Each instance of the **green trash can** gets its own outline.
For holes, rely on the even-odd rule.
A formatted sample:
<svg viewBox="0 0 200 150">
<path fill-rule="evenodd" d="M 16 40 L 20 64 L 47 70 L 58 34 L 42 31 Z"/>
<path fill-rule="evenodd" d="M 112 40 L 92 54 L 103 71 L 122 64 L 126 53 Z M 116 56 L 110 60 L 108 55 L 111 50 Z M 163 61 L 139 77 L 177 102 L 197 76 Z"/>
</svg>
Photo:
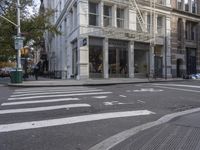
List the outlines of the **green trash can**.
<svg viewBox="0 0 200 150">
<path fill-rule="evenodd" d="M 11 83 L 22 83 L 22 71 L 13 71 L 10 73 Z"/>
</svg>

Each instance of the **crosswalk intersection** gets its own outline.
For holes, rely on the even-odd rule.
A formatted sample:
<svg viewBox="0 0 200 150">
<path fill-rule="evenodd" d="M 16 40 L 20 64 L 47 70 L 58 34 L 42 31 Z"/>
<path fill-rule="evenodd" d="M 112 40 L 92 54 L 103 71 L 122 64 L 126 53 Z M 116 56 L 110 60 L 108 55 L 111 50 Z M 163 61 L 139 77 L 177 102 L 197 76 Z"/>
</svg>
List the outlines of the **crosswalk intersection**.
<svg viewBox="0 0 200 150">
<path fill-rule="evenodd" d="M 62 125 L 100 120 L 116 118 L 130 117 L 142 115 L 147 115 L 154 114 L 153 112 L 146 110 L 118 111 L 112 112 L 92 113 L 88 110 L 92 109 L 92 104 L 87 101 L 89 99 L 96 100 L 100 103 L 104 104 L 104 100 L 109 99 L 109 96 L 113 94 L 113 92 L 102 90 L 104 89 L 99 89 L 92 87 L 78 87 L 50 87 L 36 88 L 16 89 L 6 102 L 2 103 L 0 109 L 0 117 L 2 116 L 11 115 L 23 117 L 23 115 L 30 116 L 27 120 L 22 118 L 23 121 L 18 121 L 17 119 L 11 123 L 0 123 L 0 132 L 5 132 L 22 130 Z M 52 114 L 52 118 L 50 113 L 57 113 L 62 111 L 63 115 L 59 116 L 59 115 L 56 116 Z M 45 116 L 40 118 L 34 117 L 38 115 L 38 113 Z M 70 110 L 76 112 L 75 114 L 69 113 Z M 47 117 L 43 114 L 47 114 L 50 116 Z M 30 119 L 32 116 L 34 120 Z M 85 111 L 87 113 L 81 113 Z"/>
</svg>

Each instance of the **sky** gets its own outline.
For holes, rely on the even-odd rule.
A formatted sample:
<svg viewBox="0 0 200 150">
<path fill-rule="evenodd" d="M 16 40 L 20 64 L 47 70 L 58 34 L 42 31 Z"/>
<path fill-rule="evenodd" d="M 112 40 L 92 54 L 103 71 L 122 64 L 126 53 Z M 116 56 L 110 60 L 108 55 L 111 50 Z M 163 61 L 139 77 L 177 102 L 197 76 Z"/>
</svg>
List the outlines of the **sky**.
<svg viewBox="0 0 200 150">
<path fill-rule="evenodd" d="M 34 12 L 38 12 L 40 4 L 40 0 L 34 0 L 34 4 L 36 7 L 37 8 L 29 7 L 28 8 L 28 9 L 30 13 L 30 14 L 34 14 Z"/>
</svg>

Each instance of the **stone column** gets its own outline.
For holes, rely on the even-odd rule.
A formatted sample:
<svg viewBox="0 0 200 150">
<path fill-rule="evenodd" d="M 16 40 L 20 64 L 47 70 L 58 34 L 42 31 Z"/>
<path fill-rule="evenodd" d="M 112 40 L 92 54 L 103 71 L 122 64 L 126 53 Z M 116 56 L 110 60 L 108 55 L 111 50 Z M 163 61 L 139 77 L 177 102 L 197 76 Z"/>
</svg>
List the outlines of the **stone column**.
<svg viewBox="0 0 200 150">
<path fill-rule="evenodd" d="M 102 0 L 99 4 L 99 24 L 102 28 L 104 25 L 104 4 Z"/>
<path fill-rule="evenodd" d="M 77 80 L 82 79 L 88 79 L 89 77 L 89 50 L 88 39 L 89 41 L 88 37 L 79 37 L 77 44 L 78 44 L 78 52 L 77 50 L 78 55 L 77 66 L 78 67 L 77 72 L 78 70 Z M 83 39 L 87 39 L 87 45 L 84 46 L 83 43 Z"/>
<path fill-rule="evenodd" d="M 149 63 L 150 63 L 149 66 L 150 70 L 149 71 L 150 74 L 148 75 L 151 77 L 153 77 L 155 72 L 155 70 L 154 66 L 155 68 L 154 63 L 154 55 L 155 57 L 154 50 L 154 44 L 150 45 L 149 58 L 150 56 Z"/>
<path fill-rule="evenodd" d="M 66 18 L 63 22 L 62 28 L 61 43 L 61 48 L 62 46 L 61 53 L 62 67 L 61 71 L 62 69 L 61 75 L 61 79 L 66 79 L 67 66 L 66 63 L 66 46 L 65 42 L 66 32 L 66 22 L 67 24 L 66 20 Z"/>
<path fill-rule="evenodd" d="M 107 78 L 105 79 L 109 78 L 109 68 L 108 55 L 109 47 L 107 46 L 109 46 L 108 42 L 108 38 L 105 38 L 103 41 L 103 74 L 104 78 Z"/>
<path fill-rule="evenodd" d="M 189 12 L 192 12 L 192 1 L 190 0 L 188 0 Z"/>
<path fill-rule="evenodd" d="M 158 27 L 157 24 L 158 14 L 155 14 L 154 19 L 154 34 L 157 34 L 158 33 L 158 29 L 157 31 Z"/>
<path fill-rule="evenodd" d="M 117 27 L 117 5 L 115 3 L 112 8 L 112 25 L 113 27 Z"/>
<path fill-rule="evenodd" d="M 134 78 L 134 41 L 130 41 L 129 43 L 128 54 L 128 68 L 129 78 Z"/>
<path fill-rule="evenodd" d="M 149 30 L 148 30 L 150 26 L 148 23 L 148 18 L 147 20 L 148 16 L 148 12 L 146 10 L 143 14 L 145 26 L 146 26 L 147 32 L 149 32 Z"/>
<path fill-rule="evenodd" d="M 182 32 L 181 36 L 182 34 L 181 39 L 182 50 L 185 49 L 186 33 L 186 21 L 183 17 L 182 20 L 182 30 L 181 30 Z"/>
<path fill-rule="evenodd" d="M 166 61 L 165 61 L 167 69 L 166 67 L 166 69 L 167 73 L 166 71 L 167 78 L 171 78 L 172 77 L 171 70 L 171 21 L 170 17 L 166 17 L 165 29 L 166 31 L 165 30 L 166 35 L 165 44 L 165 57 Z"/>
</svg>

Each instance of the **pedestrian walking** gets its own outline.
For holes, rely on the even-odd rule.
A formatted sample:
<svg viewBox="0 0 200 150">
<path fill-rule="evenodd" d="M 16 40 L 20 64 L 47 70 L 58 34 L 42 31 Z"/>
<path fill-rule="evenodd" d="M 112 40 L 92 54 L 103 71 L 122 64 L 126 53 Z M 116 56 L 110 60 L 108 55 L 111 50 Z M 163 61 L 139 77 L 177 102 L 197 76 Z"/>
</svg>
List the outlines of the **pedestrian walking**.
<svg viewBox="0 0 200 150">
<path fill-rule="evenodd" d="M 34 70 L 35 79 L 38 80 L 39 67 L 38 65 L 39 64 L 35 65 Z"/>
</svg>

